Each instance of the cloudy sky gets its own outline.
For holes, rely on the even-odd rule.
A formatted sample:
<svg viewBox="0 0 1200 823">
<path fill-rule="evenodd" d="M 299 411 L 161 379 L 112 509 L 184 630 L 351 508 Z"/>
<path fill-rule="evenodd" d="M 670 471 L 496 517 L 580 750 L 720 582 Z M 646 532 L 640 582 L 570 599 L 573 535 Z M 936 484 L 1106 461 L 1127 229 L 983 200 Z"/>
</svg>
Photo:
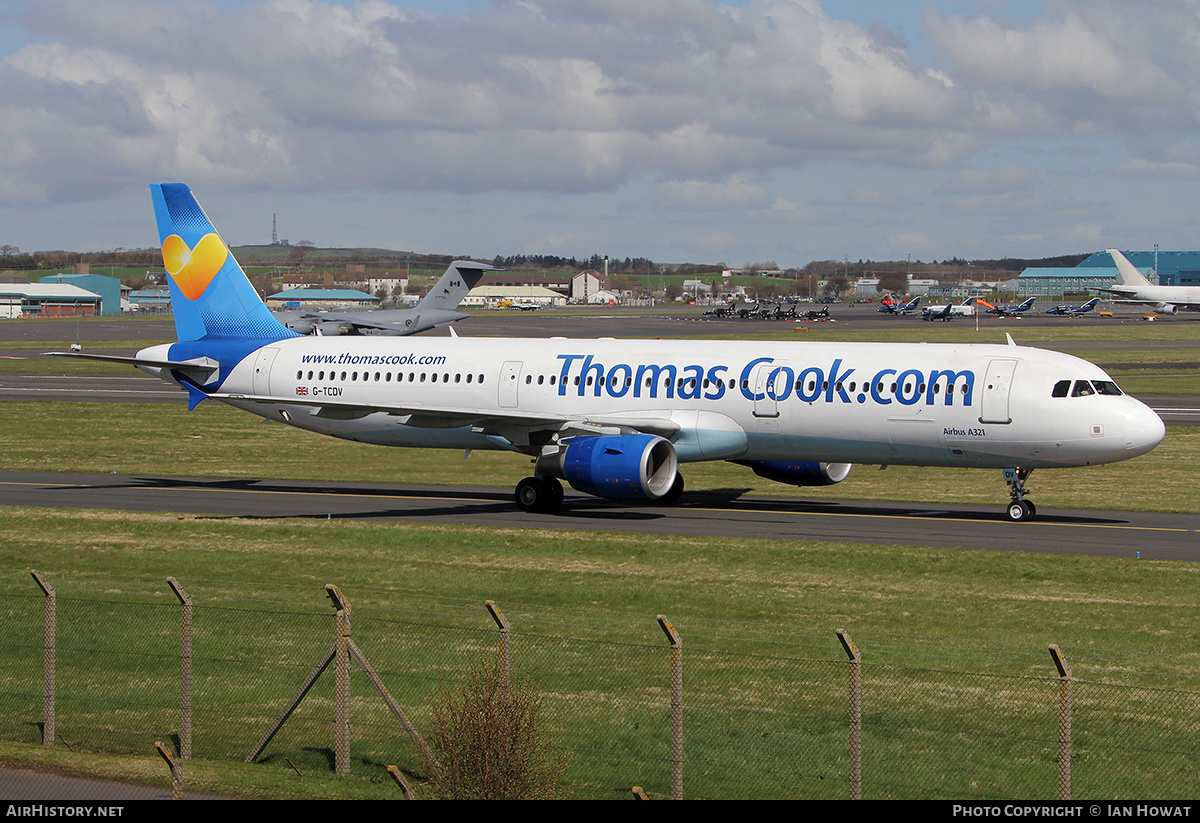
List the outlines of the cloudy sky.
<svg viewBox="0 0 1200 823">
<path fill-rule="evenodd" d="M 1106 248 L 1200 249 L 1196 204 L 1200 170 L 1200 0 L 1047 0 L 1043 2 L 846 0 L 443 0 L 0 0 L 0 241 L 24 251 L 157 246 L 147 183 L 187 181 L 230 244 L 268 242 L 275 212 L 281 238 L 327 246 L 371 246 L 480 256 L 527 253 L 648 257 L 657 261 L 804 264 L 813 259 L 930 259 L 1058 255 Z"/>
</svg>

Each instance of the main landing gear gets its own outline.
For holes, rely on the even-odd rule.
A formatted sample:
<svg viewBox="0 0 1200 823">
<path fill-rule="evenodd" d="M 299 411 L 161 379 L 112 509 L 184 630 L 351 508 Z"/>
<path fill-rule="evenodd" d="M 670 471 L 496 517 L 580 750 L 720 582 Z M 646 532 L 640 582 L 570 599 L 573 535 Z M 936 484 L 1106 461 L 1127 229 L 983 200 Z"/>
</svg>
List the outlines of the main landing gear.
<svg viewBox="0 0 1200 823">
<path fill-rule="evenodd" d="M 1010 489 L 1010 502 L 1006 510 L 1007 519 L 1013 522 L 1022 522 L 1032 520 L 1036 515 L 1036 508 L 1033 502 L 1025 499 L 1027 492 L 1024 485 L 1032 470 L 1025 470 L 1018 468 L 1004 469 L 1004 478 Z"/>
<path fill-rule="evenodd" d="M 525 478 L 517 484 L 515 491 L 515 499 L 519 508 L 526 512 L 539 512 L 548 513 L 556 511 L 562 504 L 564 497 L 564 490 L 562 484 L 557 478 L 549 476 L 534 476 Z"/>
<path fill-rule="evenodd" d="M 526 512 L 553 513 L 560 508 L 564 498 L 564 490 L 562 484 L 557 478 L 547 475 L 537 475 L 522 479 L 515 488 L 515 500 L 519 508 Z M 666 495 L 652 502 L 668 505 L 678 502 L 684 490 L 684 481 L 680 474 L 676 473 L 672 486 Z"/>
</svg>

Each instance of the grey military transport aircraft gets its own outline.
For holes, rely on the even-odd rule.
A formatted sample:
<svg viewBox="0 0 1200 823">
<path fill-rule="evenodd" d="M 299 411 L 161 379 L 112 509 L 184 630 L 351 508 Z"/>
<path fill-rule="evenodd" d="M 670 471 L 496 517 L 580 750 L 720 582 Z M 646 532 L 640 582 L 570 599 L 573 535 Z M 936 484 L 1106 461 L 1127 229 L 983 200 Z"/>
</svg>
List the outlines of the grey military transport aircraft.
<svg viewBox="0 0 1200 823">
<path fill-rule="evenodd" d="M 370 334 L 404 336 L 455 322 L 470 316 L 455 309 L 491 266 L 477 262 L 460 260 L 452 262 L 443 275 L 416 307 L 405 309 L 346 312 L 303 311 L 275 312 L 276 319 L 289 329 L 304 335 L 330 336 Z"/>
</svg>

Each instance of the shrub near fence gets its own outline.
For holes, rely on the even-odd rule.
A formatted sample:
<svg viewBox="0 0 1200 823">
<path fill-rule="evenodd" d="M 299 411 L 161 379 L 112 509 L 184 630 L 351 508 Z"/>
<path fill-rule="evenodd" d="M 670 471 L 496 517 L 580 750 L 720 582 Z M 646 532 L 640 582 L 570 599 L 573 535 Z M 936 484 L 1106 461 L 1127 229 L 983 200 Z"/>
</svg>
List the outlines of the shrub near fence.
<svg viewBox="0 0 1200 823">
<path fill-rule="evenodd" d="M 512 667 L 539 688 L 550 733 L 568 760 L 564 788 L 573 797 L 628 797 L 634 785 L 655 798 L 926 798 L 1195 798 L 1200 792 L 1193 747 L 1200 722 L 1200 694 L 1177 686 L 1185 677 L 1137 675 L 1148 683 L 1110 682 L 1072 672 L 1070 656 L 1048 650 L 946 649 L 929 640 L 788 629 L 516 605 L 509 608 L 378 591 L 349 596 L 309 589 L 288 593 L 226 583 L 121 580 L 121 594 L 107 594 L 107 579 L 46 575 L 20 583 L 10 575 L 0 580 L 0 605 L 6 629 L 0 637 L 0 740 L 14 743 L 143 756 L 162 740 L 178 759 L 320 775 L 378 784 L 379 796 L 400 796 L 382 771 L 393 763 L 420 797 L 427 774 L 419 750 L 441 685 L 456 682 L 467 662 L 508 647 Z"/>
</svg>

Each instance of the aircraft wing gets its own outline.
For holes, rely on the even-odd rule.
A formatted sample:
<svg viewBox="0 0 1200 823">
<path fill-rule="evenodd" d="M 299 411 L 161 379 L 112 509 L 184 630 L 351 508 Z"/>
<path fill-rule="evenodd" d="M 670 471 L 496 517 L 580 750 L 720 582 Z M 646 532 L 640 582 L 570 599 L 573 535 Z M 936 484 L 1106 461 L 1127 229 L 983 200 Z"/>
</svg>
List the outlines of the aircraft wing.
<svg viewBox="0 0 1200 823">
<path fill-rule="evenodd" d="M 659 417 L 653 412 L 627 416 L 621 414 L 589 415 L 532 414 L 524 411 L 499 409 L 480 409 L 461 407 L 438 407 L 419 404 L 363 404 L 340 400 L 299 395 L 294 397 L 229 393 L 214 393 L 207 396 L 211 399 L 250 402 L 258 404 L 301 406 L 309 407 L 316 416 L 337 419 L 356 419 L 375 413 L 407 417 L 405 425 L 432 428 L 452 428 L 468 426 L 485 429 L 494 429 L 503 436 L 506 429 L 561 431 L 576 430 L 581 434 L 604 428 L 618 428 L 671 437 L 680 431 L 681 426 L 666 416 Z"/>
<path fill-rule="evenodd" d="M 1168 299 L 1160 299 L 1138 298 L 1134 289 L 1126 288 L 1109 288 L 1089 287 L 1089 291 L 1095 291 L 1113 295 L 1121 299 L 1117 302 L 1127 302 L 1148 305 L 1154 305 L 1169 304 L 1181 309 L 1192 311 L 1200 311 L 1200 303 L 1192 301 L 1179 301 Z"/>
<path fill-rule="evenodd" d="M 378 314 L 386 317 L 391 313 L 387 310 L 377 310 L 373 312 L 363 312 L 355 314 L 326 313 L 301 315 L 305 319 L 315 320 L 325 323 L 331 323 L 347 325 L 359 329 L 371 329 L 394 332 L 400 331 L 395 320 L 377 320 L 370 315 Z M 411 312 L 403 312 L 411 316 Z M 420 319 L 418 314 L 415 319 Z"/>
</svg>

